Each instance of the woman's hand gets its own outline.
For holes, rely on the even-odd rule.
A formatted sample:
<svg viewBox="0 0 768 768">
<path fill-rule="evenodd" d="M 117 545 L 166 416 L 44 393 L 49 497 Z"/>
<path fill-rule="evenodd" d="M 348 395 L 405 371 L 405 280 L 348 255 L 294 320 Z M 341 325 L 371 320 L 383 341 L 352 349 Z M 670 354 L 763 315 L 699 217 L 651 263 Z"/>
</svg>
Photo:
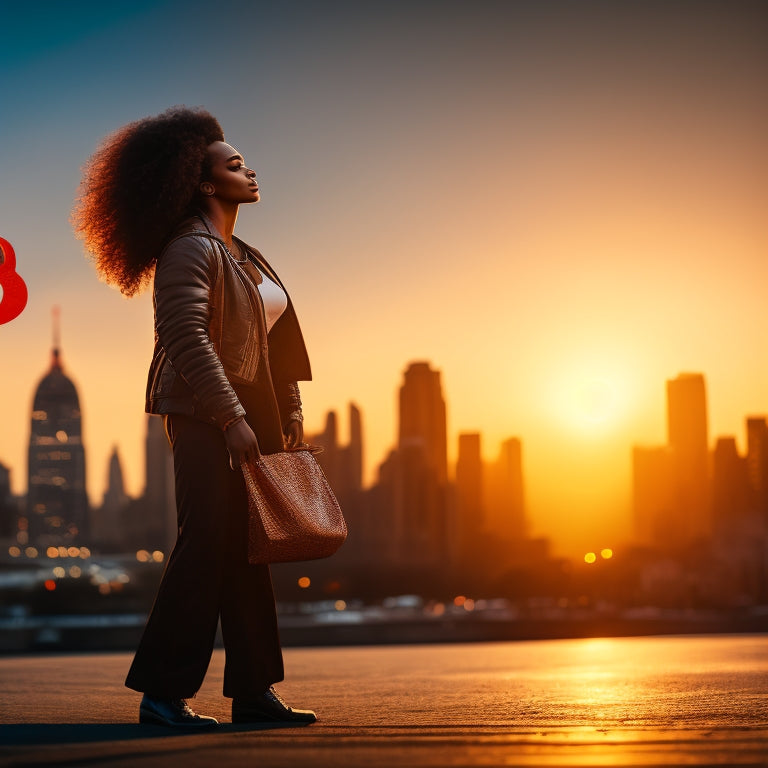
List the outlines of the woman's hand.
<svg viewBox="0 0 768 768">
<path fill-rule="evenodd" d="M 304 436 L 303 433 L 303 425 L 301 421 L 293 419 L 284 427 L 285 444 L 287 449 L 290 450 L 295 448 L 303 443 Z"/>
<path fill-rule="evenodd" d="M 258 457 L 258 441 L 253 431 L 244 418 L 230 426 L 224 431 L 226 445 L 230 458 L 230 466 L 234 470 L 247 461 L 254 460 Z"/>
</svg>

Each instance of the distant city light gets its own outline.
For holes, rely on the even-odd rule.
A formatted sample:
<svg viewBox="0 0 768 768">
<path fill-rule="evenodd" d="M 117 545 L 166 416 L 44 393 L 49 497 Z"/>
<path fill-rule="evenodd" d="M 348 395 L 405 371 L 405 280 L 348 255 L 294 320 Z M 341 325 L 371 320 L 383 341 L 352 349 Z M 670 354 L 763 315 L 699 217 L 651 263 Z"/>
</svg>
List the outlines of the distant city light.
<svg viewBox="0 0 768 768">
<path fill-rule="evenodd" d="M 47 556 L 50 558 L 55 558 L 59 556 L 58 548 L 53 546 L 49 546 L 46 551 Z"/>
<path fill-rule="evenodd" d="M 456 607 L 460 607 L 464 605 L 464 604 L 467 599 L 464 595 L 459 595 L 455 597 L 453 602 Z"/>
<path fill-rule="evenodd" d="M 463 604 L 464 611 L 465 610 L 469 612 L 473 611 L 475 607 L 475 601 L 470 598 L 466 598 Z"/>
<path fill-rule="evenodd" d="M 67 552 L 69 556 L 75 558 L 80 556 L 80 549 L 77 547 L 72 546 L 68 548 Z"/>
<path fill-rule="evenodd" d="M 597 558 L 596 554 L 593 552 L 587 552 L 584 557 L 584 561 L 589 564 L 591 564 L 595 562 Z"/>
<path fill-rule="evenodd" d="M 10 546 L 8 550 L 9 553 L 11 557 L 19 557 L 21 554 L 21 549 L 17 546 Z"/>
<path fill-rule="evenodd" d="M 25 555 L 29 558 L 36 558 L 38 555 L 38 550 L 34 547 L 30 546 L 25 549 Z"/>
<path fill-rule="evenodd" d="M 146 550 L 141 549 L 136 552 L 136 557 L 137 561 L 142 562 L 148 562 L 151 558 L 150 553 Z"/>
<path fill-rule="evenodd" d="M 310 577 L 303 576 L 298 579 L 298 586 L 303 589 L 305 589 L 309 587 L 311 583 Z"/>
<path fill-rule="evenodd" d="M 47 591 L 54 591 L 56 588 L 56 584 L 55 580 L 49 579 L 44 582 L 44 586 Z"/>
<path fill-rule="evenodd" d="M 63 578 L 66 574 L 66 572 L 64 568 L 60 566 L 53 568 L 53 572 L 52 570 L 53 575 L 57 578 Z"/>
<path fill-rule="evenodd" d="M 341 611 L 345 610 L 347 606 L 345 601 L 343 600 L 338 600 L 334 603 L 336 611 Z"/>
<path fill-rule="evenodd" d="M 613 555 L 613 550 L 609 548 L 605 548 L 601 550 L 601 557 L 604 559 L 611 559 Z"/>
<path fill-rule="evenodd" d="M 151 557 L 153 561 L 158 563 L 163 562 L 164 558 L 164 554 L 162 551 L 156 550 L 152 553 Z"/>
</svg>

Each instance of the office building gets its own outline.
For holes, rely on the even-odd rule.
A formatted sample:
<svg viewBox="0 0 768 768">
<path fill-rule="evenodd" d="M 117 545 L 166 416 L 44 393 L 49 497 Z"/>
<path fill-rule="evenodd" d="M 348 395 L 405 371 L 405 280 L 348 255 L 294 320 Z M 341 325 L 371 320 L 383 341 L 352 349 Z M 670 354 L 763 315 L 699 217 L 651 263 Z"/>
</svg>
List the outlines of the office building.
<svg viewBox="0 0 768 768">
<path fill-rule="evenodd" d="M 49 369 L 36 388 L 33 401 L 28 459 L 28 493 L 25 519 L 29 544 L 42 550 L 49 546 L 65 546 L 89 544 L 89 508 L 86 493 L 85 455 L 82 437 L 81 414 L 78 393 L 72 380 L 64 373 L 57 341 L 55 340 Z"/>
<path fill-rule="evenodd" d="M 709 477 L 708 427 L 705 376 L 695 373 L 685 373 L 667 382 L 667 413 L 668 445 L 672 453 L 673 495 L 669 533 L 673 544 L 684 545 L 711 535 L 712 527 L 710 508 Z"/>
</svg>

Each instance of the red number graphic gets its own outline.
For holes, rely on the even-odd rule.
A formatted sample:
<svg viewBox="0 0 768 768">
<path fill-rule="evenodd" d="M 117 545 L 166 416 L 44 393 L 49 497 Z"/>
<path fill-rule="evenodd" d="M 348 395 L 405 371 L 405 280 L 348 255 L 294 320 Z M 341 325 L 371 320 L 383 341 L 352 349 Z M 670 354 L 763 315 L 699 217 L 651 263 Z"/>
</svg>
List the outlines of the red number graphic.
<svg viewBox="0 0 768 768">
<path fill-rule="evenodd" d="M 28 297 L 27 287 L 20 275 L 16 271 L 16 262 L 15 251 L 8 241 L 0 236 L 0 286 L 2 290 L 2 297 L 0 301 L 0 324 L 7 323 L 14 319 L 22 312 L 26 305 Z"/>
</svg>

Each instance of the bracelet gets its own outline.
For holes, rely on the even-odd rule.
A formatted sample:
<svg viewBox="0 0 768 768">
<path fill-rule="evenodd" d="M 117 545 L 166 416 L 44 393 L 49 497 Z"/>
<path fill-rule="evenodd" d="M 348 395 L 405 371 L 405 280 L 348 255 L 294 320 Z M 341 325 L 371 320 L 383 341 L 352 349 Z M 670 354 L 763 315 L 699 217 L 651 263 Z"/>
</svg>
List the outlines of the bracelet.
<svg viewBox="0 0 768 768">
<path fill-rule="evenodd" d="M 300 410 L 302 405 L 299 388 L 297 382 L 293 382 L 288 384 L 288 396 L 291 407 L 297 410 Z"/>
<path fill-rule="evenodd" d="M 241 416 L 237 416 L 232 418 L 225 422 L 222 428 L 222 431 L 226 431 L 230 427 L 242 420 L 245 417 Z"/>
<path fill-rule="evenodd" d="M 304 419 L 301 410 L 293 410 L 288 416 L 287 421 L 296 421 L 302 423 Z"/>
</svg>

